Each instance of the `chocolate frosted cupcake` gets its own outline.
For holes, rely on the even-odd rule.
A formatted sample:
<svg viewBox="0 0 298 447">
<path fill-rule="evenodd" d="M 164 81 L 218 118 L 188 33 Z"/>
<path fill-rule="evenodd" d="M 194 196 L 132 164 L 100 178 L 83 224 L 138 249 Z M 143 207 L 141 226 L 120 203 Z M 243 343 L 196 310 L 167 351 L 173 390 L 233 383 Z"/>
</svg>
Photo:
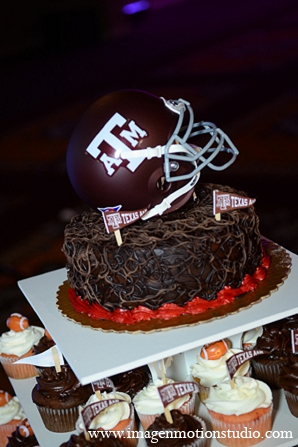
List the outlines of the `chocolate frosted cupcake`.
<svg viewBox="0 0 298 447">
<path fill-rule="evenodd" d="M 197 416 L 185 414 L 178 410 L 172 410 L 171 412 L 173 423 L 168 422 L 164 414 L 162 414 L 156 418 L 152 424 L 148 427 L 147 431 L 148 435 L 146 439 L 147 446 L 154 446 L 158 445 L 166 447 L 202 447 L 206 446 L 206 439 L 204 435 L 206 428 L 205 422 Z"/>
<path fill-rule="evenodd" d="M 86 440 L 85 436 L 82 432 L 81 434 L 72 434 L 69 439 L 69 440 L 61 444 L 60 447 L 90 447 L 88 446 L 95 447 L 124 447 L 123 443 L 120 439 L 113 436 L 108 437 L 102 437 L 102 435 L 97 435 L 99 436 L 95 439 Z"/>
<path fill-rule="evenodd" d="M 265 382 L 273 389 L 281 388 L 280 379 L 282 365 L 287 365 L 292 354 L 290 330 L 283 326 L 282 322 L 276 322 L 263 327 L 263 333 L 257 340 L 255 348 L 267 351 L 268 353 L 256 357 L 251 360 L 256 378 Z"/>
<path fill-rule="evenodd" d="M 88 399 L 92 393 L 92 389 L 91 385 L 82 386 L 69 366 L 63 365 L 60 372 L 56 372 L 55 368 L 44 368 L 40 376 L 36 378 L 37 383 L 32 391 L 32 400 L 36 405 L 43 421 L 47 429 L 54 432 L 65 432 L 74 430 L 76 421 L 79 415 L 79 406 L 84 404 Z"/>
<path fill-rule="evenodd" d="M 291 359 L 291 360 L 287 366 L 282 366 L 282 370 L 281 374 L 280 383 L 281 386 L 284 390 L 285 396 L 290 410 L 293 415 L 298 418 L 298 356 Z"/>
<path fill-rule="evenodd" d="M 5 447 L 39 447 L 39 444 L 27 419 L 25 419 L 8 438 L 8 442 Z"/>
<path fill-rule="evenodd" d="M 110 378 L 114 385 L 116 390 L 122 392 L 129 394 L 132 399 L 139 391 L 146 387 L 151 379 L 151 375 L 148 367 L 144 366 L 145 367 L 139 367 L 129 371 L 115 375 Z"/>
</svg>

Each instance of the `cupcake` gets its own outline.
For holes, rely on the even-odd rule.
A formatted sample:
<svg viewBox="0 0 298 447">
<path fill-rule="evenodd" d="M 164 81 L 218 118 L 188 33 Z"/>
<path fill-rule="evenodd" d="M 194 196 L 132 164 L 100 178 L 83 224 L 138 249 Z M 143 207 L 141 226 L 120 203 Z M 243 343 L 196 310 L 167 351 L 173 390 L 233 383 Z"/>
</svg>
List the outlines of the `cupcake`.
<svg viewBox="0 0 298 447">
<path fill-rule="evenodd" d="M 116 399 L 120 401 L 105 408 L 104 410 L 99 412 L 92 420 L 87 430 L 96 430 L 114 432 L 123 431 L 123 443 L 129 447 L 137 446 L 137 438 L 129 438 L 129 432 L 135 430 L 136 430 L 136 424 L 133 405 L 131 403 L 131 397 L 126 393 L 118 392 L 114 391 L 109 393 L 105 392 L 92 394 L 81 410 L 89 405 L 102 401 L 110 399 Z M 78 432 L 83 432 L 85 427 L 81 413 L 77 421 L 76 426 Z"/>
<path fill-rule="evenodd" d="M 287 366 L 282 366 L 281 370 L 280 384 L 284 391 L 288 406 L 290 411 L 294 416 L 298 418 L 298 358 L 293 357 Z"/>
<path fill-rule="evenodd" d="M 60 447 L 125 447 L 122 441 L 114 436 L 108 437 L 110 438 L 104 437 L 100 434 L 95 438 L 88 440 L 85 437 L 84 433 L 78 434 L 72 434 L 69 439 L 69 440 L 61 444 Z"/>
<path fill-rule="evenodd" d="M 226 364 L 226 360 L 237 353 L 242 352 L 240 349 L 230 349 L 226 341 L 221 339 L 220 341 L 203 346 L 200 353 L 197 357 L 197 362 L 191 366 L 191 372 L 192 378 L 199 384 L 199 397 L 203 403 L 208 396 L 211 387 L 216 386 L 229 378 L 228 370 Z M 250 362 L 247 361 L 238 369 L 235 375 L 238 376 L 250 375 Z"/>
<path fill-rule="evenodd" d="M 74 430 L 76 421 L 79 415 L 79 406 L 85 404 L 92 393 L 92 389 L 91 385 L 82 386 L 73 372 L 70 367 L 66 365 L 61 365 L 61 372 L 57 372 L 54 367 L 44 368 L 40 376 L 36 378 L 37 383 L 32 391 L 32 401 L 36 405 L 45 426 L 49 430 L 55 432 L 66 432 Z"/>
<path fill-rule="evenodd" d="M 0 390 L 0 447 L 5 447 L 7 443 L 7 437 L 10 436 L 20 423 L 26 417 L 17 397 L 16 396 L 12 397 L 7 391 Z"/>
<path fill-rule="evenodd" d="M 253 358 L 252 361 L 253 370 L 256 378 L 268 384 L 273 389 L 281 389 L 280 378 L 282 365 L 287 365 L 292 354 L 291 339 L 290 330 L 283 327 L 280 322 L 276 322 L 264 326 L 262 335 L 257 340 L 255 348 L 266 351 L 266 353 Z"/>
<path fill-rule="evenodd" d="M 38 442 L 29 423 L 27 419 L 24 419 L 21 423 L 16 429 L 9 437 L 8 435 L 8 441 L 6 445 L 6 447 L 39 447 Z"/>
<path fill-rule="evenodd" d="M 215 387 L 211 387 L 209 395 L 205 402 L 210 418 L 213 431 L 216 433 L 218 442 L 230 447 L 247 447 L 258 443 L 266 437 L 266 432 L 271 430 L 272 426 L 272 413 L 273 409 L 272 398 L 272 393 L 268 385 L 262 382 L 249 377 L 235 377 L 232 382 L 228 381 L 222 383 Z M 254 432 L 258 432 L 258 437 L 253 436 Z M 231 436 L 227 437 L 228 430 L 230 430 Z"/>
<path fill-rule="evenodd" d="M 178 410 L 172 410 L 171 413 L 173 423 L 168 422 L 164 414 L 157 416 L 152 424 L 148 427 L 146 439 L 147 446 L 155 446 L 157 445 L 171 447 L 206 447 L 206 437 L 204 436 L 206 429 L 205 422 L 197 416 L 185 414 Z"/>
<path fill-rule="evenodd" d="M 130 370 L 126 372 L 115 375 L 110 378 L 112 381 L 116 390 L 122 392 L 129 394 L 132 399 L 140 391 L 149 384 L 149 382 L 151 379 L 151 375 L 148 366 L 143 366 L 145 367 L 140 367 Z"/>
<path fill-rule="evenodd" d="M 36 326 L 30 326 L 27 318 L 14 312 L 7 320 L 6 324 L 10 330 L 2 334 L 0 338 L 0 360 L 8 377 L 16 379 L 22 379 L 36 376 L 37 372 L 35 366 L 28 364 L 15 364 L 16 361 L 29 356 L 33 356 L 33 345 L 37 343 L 44 334 L 44 329 Z"/>
<path fill-rule="evenodd" d="M 133 403 L 141 423 L 144 430 L 146 430 L 151 423 L 155 420 L 155 418 L 164 412 L 164 408 L 157 389 L 165 383 L 160 379 L 156 379 L 134 396 Z M 180 409 L 182 413 L 190 414 L 194 414 L 195 410 L 195 393 L 187 394 L 174 401 L 168 406 L 169 410 L 176 409 Z M 166 383 L 174 383 L 173 379 L 166 379 Z"/>
</svg>

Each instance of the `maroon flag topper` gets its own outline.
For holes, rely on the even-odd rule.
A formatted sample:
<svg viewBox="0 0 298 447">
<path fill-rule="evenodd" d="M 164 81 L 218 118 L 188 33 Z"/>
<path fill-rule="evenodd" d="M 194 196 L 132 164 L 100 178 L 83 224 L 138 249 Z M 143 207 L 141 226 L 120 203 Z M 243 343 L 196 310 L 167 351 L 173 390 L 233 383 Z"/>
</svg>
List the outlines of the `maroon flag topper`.
<svg viewBox="0 0 298 447">
<path fill-rule="evenodd" d="M 98 391 L 104 391 L 108 389 L 116 390 L 114 384 L 111 379 L 107 378 L 104 378 L 91 383 L 93 391 L 95 392 Z"/>
<path fill-rule="evenodd" d="M 111 209 L 108 209 L 104 211 L 102 209 L 98 209 L 103 212 L 102 213 L 107 232 L 109 233 L 118 231 L 122 228 L 127 226 L 140 219 L 148 210 L 148 208 L 138 210 L 130 211 L 123 211 Z"/>
<path fill-rule="evenodd" d="M 256 199 L 243 196 L 231 193 L 218 191 L 219 190 L 213 190 L 213 214 L 216 215 L 228 211 L 240 208 L 246 208 L 252 205 L 256 202 Z"/>
<path fill-rule="evenodd" d="M 171 403 L 180 397 L 194 392 L 198 392 L 198 385 L 193 382 L 174 382 L 176 383 L 171 383 L 163 385 L 158 388 L 158 392 L 161 400 L 164 407 L 165 408 Z"/>
<path fill-rule="evenodd" d="M 292 351 L 294 354 L 298 354 L 298 330 L 294 329 L 291 329 L 291 341 Z"/>
<path fill-rule="evenodd" d="M 270 352 L 263 350 L 259 349 L 259 350 L 252 349 L 252 350 L 238 352 L 226 360 L 226 363 L 229 374 L 231 379 L 232 379 L 236 372 L 242 364 L 259 355 L 266 354 Z"/>
<path fill-rule="evenodd" d="M 92 403 L 88 405 L 83 409 L 81 413 L 84 425 L 87 431 L 89 428 L 91 423 L 95 417 L 103 411 L 110 406 L 120 402 L 125 402 L 118 399 L 109 399 L 105 400 L 101 400 L 97 402 Z"/>
</svg>

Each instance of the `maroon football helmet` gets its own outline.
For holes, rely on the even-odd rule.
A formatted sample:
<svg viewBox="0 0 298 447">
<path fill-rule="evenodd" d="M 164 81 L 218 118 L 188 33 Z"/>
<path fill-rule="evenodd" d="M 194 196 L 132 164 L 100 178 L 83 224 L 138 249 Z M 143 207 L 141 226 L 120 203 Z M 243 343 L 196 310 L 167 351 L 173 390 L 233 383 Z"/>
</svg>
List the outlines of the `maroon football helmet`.
<svg viewBox="0 0 298 447">
<path fill-rule="evenodd" d="M 149 212 L 142 219 L 172 211 L 182 206 L 191 196 L 202 169 L 206 166 L 216 170 L 223 170 L 234 161 L 238 152 L 228 137 L 212 123 L 204 122 L 194 124 L 192 107 L 185 100 L 169 101 L 145 92 L 136 90 L 123 90 L 106 95 L 94 103 L 81 118 L 71 137 L 67 152 L 67 168 L 70 180 L 75 190 L 82 200 L 94 208 L 109 208 L 121 205 L 123 212 L 149 208 Z M 221 150 L 229 153 L 229 160 L 220 166 L 213 165 L 212 161 Z M 207 141 L 202 148 L 189 142 L 193 137 L 208 136 Z"/>
</svg>

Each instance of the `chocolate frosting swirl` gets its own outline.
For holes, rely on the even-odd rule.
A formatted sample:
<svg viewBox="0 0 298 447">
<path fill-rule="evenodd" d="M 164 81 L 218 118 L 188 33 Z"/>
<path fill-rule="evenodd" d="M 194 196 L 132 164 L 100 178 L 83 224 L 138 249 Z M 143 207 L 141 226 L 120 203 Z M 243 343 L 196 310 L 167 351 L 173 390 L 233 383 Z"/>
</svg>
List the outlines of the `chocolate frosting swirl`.
<svg viewBox="0 0 298 447">
<path fill-rule="evenodd" d="M 141 390 L 148 385 L 150 380 L 151 376 L 148 366 L 147 368 L 143 367 L 139 367 L 129 371 L 112 376 L 111 379 L 114 384 L 116 390 L 122 392 L 129 394 L 132 399 L 140 390 Z"/>
<path fill-rule="evenodd" d="M 216 221 L 213 212 L 213 189 L 247 196 L 244 192 L 225 186 L 209 184 L 199 184 L 196 189 L 196 198 L 191 200 L 177 211 L 152 218 L 147 221 L 140 221 L 121 229 L 123 244 L 118 247 L 114 234 L 107 234 L 101 214 L 97 211 L 90 211 L 74 217 L 65 229 L 65 237 L 62 249 L 66 257 L 66 265 L 69 284 L 81 298 L 89 303 L 98 303 L 107 310 L 112 311 L 116 309 L 132 309 L 138 306 L 143 306 L 155 310 L 165 303 L 174 303 L 180 307 L 197 296 L 209 301 L 216 299 L 217 293 L 226 286 L 239 287 L 245 275 L 254 273 L 262 258 L 262 251 L 259 228 L 259 221 L 253 206 L 221 214 L 221 221 Z"/>
<path fill-rule="evenodd" d="M 278 323 L 275 328 L 271 323 L 270 325 L 265 325 L 263 329 L 263 333 L 257 340 L 255 349 L 262 349 L 268 351 L 268 354 L 263 355 L 257 357 L 255 361 L 258 361 L 258 359 L 270 359 L 287 360 L 292 354 L 291 339 L 290 330 L 283 327 L 279 328 Z"/>
<path fill-rule="evenodd" d="M 34 403 L 41 406 L 45 406 L 53 408 L 66 408 L 84 404 L 92 393 L 92 389 L 91 385 L 82 386 L 69 366 L 63 365 L 61 368 L 61 372 L 56 372 L 55 367 L 44 368 L 39 377 L 36 377 L 37 384 L 35 386 L 32 391 L 32 399 Z"/>
<path fill-rule="evenodd" d="M 152 424 L 147 428 L 150 435 L 146 440 L 148 446 L 161 445 L 166 447 L 170 446 L 171 447 L 191 445 L 195 439 L 190 437 L 184 437 L 182 432 L 181 438 L 173 433 L 178 431 L 188 433 L 190 431 L 196 433 L 196 437 L 203 437 L 204 428 L 199 419 L 194 416 L 182 413 L 178 410 L 172 410 L 171 413 L 173 421 L 172 424 L 168 422 L 164 414 L 158 416 Z M 159 439 L 158 432 L 164 432 L 163 437 Z"/>
<path fill-rule="evenodd" d="M 124 445 L 122 441 L 118 438 L 113 437 L 115 436 L 111 436 L 108 438 L 103 438 L 102 436 L 98 436 L 98 438 L 94 438 L 90 440 L 91 441 L 85 439 L 84 433 L 78 434 L 80 435 L 72 434 L 69 439 L 69 440 L 60 445 L 60 447 L 90 447 L 88 446 L 97 447 L 123 447 Z"/>
<path fill-rule="evenodd" d="M 34 354 L 37 355 L 49 349 L 55 345 L 55 342 L 51 339 L 44 335 L 39 341 L 39 343 L 33 346 Z"/>
<path fill-rule="evenodd" d="M 296 355 L 297 356 L 293 357 L 288 365 L 283 365 L 282 368 L 280 383 L 283 389 L 290 392 L 295 395 L 298 396 L 298 356 Z"/>
</svg>

